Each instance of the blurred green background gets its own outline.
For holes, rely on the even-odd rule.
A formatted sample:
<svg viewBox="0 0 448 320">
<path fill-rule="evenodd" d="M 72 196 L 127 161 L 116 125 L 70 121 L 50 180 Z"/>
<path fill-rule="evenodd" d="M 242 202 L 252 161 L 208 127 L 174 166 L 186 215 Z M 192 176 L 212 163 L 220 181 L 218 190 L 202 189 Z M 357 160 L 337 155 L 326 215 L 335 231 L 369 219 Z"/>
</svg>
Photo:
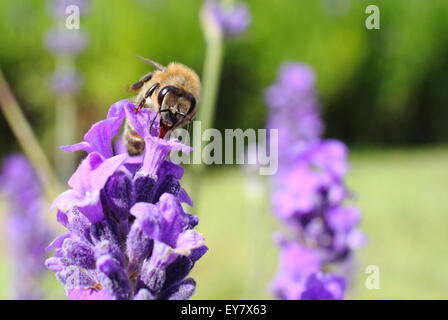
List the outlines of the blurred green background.
<svg viewBox="0 0 448 320">
<path fill-rule="evenodd" d="M 294 60 L 308 63 L 316 70 L 327 136 L 341 139 L 352 148 L 350 160 L 353 166 L 347 182 L 364 214 L 362 227 L 370 238 L 370 244 L 358 254 L 358 271 L 350 298 L 448 298 L 447 252 L 443 246 L 447 243 L 448 175 L 448 128 L 447 123 L 448 79 L 446 72 L 448 65 L 448 2 L 444 0 L 382 0 L 375 1 L 351 0 L 247 0 L 252 16 L 252 25 L 244 36 L 226 44 L 215 128 L 262 128 L 268 111 L 263 102 L 263 90 L 275 80 L 278 68 L 283 61 Z M 78 141 L 92 123 L 104 117 L 108 107 L 116 101 L 129 96 L 125 88 L 148 71 L 148 67 L 134 57 L 142 55 L 165 64 L 173 60 L 185 63 L 201 74 L 206 49 L 198 18 L 202 0 L 91 0 L 89 13 L 81 17 L 81 29 L 89 35 L 89 45 L 75 61 L 85 83 L 76 97 L 78 108 Z M 260 208 L 250 215 L 245 177 L 239 167 L 217 167 L 207 170 L 199 208 L 191 211 L 201 217 L 199 229 L 206 237 L 210 250 L 193 271 L 199 285 L 195 298 L 270 298 L 266 287 L 277 269 L 277 251 L 271 240 L 272 232 L 281 228 L 269 209 L 268 194 L 261 195 Z M 54 151 L 54 97 L 48 89 L 47 80 L 54 69 L 54 58 L 45 47 L 42 39 L 54 23 L 47 9 L 47 1 L 18 0 L 0 2 L 0 66 L 49 156 Z M 5 119 L 0 115 L 0 157 L 19 149 Z M 381 272 L 381 290 L 367 290 L 364 285 L 366 265 L 379 265 Z M 0 298 L 7 298 L 11 270 L 5 253 L 0 258 Z M 368 4 L 377 4 L 381 11 L 381 30 L 367 30 L 365 9 Z M 63 290 L 50 274 L 48 282 L 52 297 L 63 297 Z"/>
</svg>

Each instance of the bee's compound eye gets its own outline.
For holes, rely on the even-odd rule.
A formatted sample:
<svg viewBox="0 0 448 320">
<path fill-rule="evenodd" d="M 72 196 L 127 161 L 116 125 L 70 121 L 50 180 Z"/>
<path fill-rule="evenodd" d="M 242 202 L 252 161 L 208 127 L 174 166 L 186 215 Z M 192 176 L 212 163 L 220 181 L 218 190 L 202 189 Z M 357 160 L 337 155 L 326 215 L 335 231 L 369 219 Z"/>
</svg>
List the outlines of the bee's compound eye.
<svg viewBox="0 0 448 320">
<path fill-rule="evenodd" d="M 158 102 L 160 106 L 161 106 L 165 97 L 169 91 L 169 87 L 165 87 L 161 89 L 158 95 Z"/>
<path fill-rule="evenodd" d="M 182 94 L 182 90 L 176 87 L 172 86 L 164 86 L 160 91 L 158 95 L 158 102 L 160 106 L 162 105 L 165 98 L 166 95 L 167 97 L 167 94 L 172 93 L 173 95 L 178 97 L 179 96 Z"/>
<path fill-rule="evenodd" d="M 178 112 L 179 112 L 184 115 L 187 115 L 190 109 L 191 103 L 187 98 L 183 96 L 179 98 L 177 102 L 178 102 L 177 108 Z"/>
<path fill-rule="evenodd" d="M 189 101 L 189 108 L 187 112 L 185 113 L 189 114 L 194 111 L 194 110 L 196 106 L 196 100 L 194 96 L 190 93 L 188 93 L 185 95 L 185 99 Z"/>
<path fill-rule="evenodd" d="M 182 103 L 178 105 L 178 111 L 183 114 L 187 114 L 189 110 L 189 108 L 186 104 Z"/>
</svg>

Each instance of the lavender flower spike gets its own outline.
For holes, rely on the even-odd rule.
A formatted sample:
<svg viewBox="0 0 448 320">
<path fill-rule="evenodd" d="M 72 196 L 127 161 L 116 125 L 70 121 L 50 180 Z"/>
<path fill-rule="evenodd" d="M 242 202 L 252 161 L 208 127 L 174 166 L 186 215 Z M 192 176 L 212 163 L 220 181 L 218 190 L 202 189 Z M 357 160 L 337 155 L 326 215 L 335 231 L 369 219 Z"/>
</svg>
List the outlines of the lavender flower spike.
<svg viewBox="0 0 448 320">
<path fill-rule="evenodd" d="M 320 117 L 319 104 L 315 88 L 315 74 L 309 66 L 297 63 L 286 63 L 281 68 L 277 82 L 266 90 L 265 99 L 271 111 L 267 127 L 279 129 L 279 170 L 273 178 L 273 190 L 272 203 L 275 214 L 292 230 L 292 240 L 280 240 L 280 270 L 273 283 L 274 294 L 281 299 L 343 299 L 346 279 L 335 274 L 323 274 L 322 270 L 327 269 L 330 264 L 338 266 L 350 260 L 354 250 L 364 244 L 366 238 L 358 228 L 361 218 L 358 208 L 346 206 L 343 202 L 351 196 L 343 181 L 348 170 L 347 156 L 348 152 L 346 145 L 339 141 L 330 139 L 322 140 L 323 124 Z"/>
<path fill-rule="evenodd" d="M 54 206 L 59 209 L 57 219 L 70 232 L 55 239 L 48 249 L 56 249 L 56 255 L 46 261 L 47 267 L 56 273 L 57 279 L 63 284 L 70 299 L 116 299 L 120 300 L 139 299 L 188 299 L 193 295 L 196 285 L 193 279 L 187 277 L 196 262 L 207 250 L 202 236 L 193 229 L 199 220 L 183 210 L 181 203 L 193 204 L 179 182 L 183 174 L 183 168 L 166 160 L 167 154 L 174 148 L 187 152 L 191 149 L 176 140 L 158 139 L 157 125 L 152 133 L 148 130 L 155 114 L 147 108 L 134 113 L 135 106 L 125 99 L 111 106 L 107 118 L 93 125 L 85 137 L 85 141 L 71 146 L 62 147 L 67 151 L 86 150 L 87 156 L 69 181 L 70 189 L 55 199 Z M 144 156 L 133 160 L 125 153 L 115 154 L 112 145 L 112 141 L 126 117 L 146 143 Z"/>
<path fill-rule="evenodd" d="M 8 216 L 6 224 L 8 228 L 7 233 L 14 264 L 14 296 L 18 299 L 43 299 L 43 293 L 40 289 L 42 279 L 45 269 L 43 265 L 45 258 L 45 248 L 51 236 L 51 232 L 45 223 L 43 213 L 43 197 L 41 186 L 33 169 L 27 159 L 21 155 L 10 155 L 4 160 L 3 167 L 0 177 L 0 191 L 8 198 L 10 207 L 10 215 Z"/>
</svg>

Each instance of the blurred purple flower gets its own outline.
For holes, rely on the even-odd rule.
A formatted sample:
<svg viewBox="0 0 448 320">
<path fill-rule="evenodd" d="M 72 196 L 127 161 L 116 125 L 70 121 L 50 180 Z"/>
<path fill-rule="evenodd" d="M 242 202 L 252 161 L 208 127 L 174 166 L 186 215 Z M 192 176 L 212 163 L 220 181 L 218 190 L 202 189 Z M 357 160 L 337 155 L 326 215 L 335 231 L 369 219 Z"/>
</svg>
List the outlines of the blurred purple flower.
<svg viewBox="0 0 448 320">
<path fill-rule="evenodd" d="M 49 81 L 50 90 L 57 95 L 72 94 L 79 90 L 82 84 L 82 80 L 74 67 L 71 66 L 74 56 L 78 54 L 84 50 L 88 41 L 87 35 L 83 32 L 77 29 L 68 29 L 65 25 L 67 16 L 73 13 L 73 10 L 68 10 L 70 6 L 76 6 L 79 10 L 80 14 L 84 13 L 88 11 L 87 5 L 89 1 L 85 0 L 48 0 L 49 11 L 52 13 L 56 26 L 47 32 L 44 39 L 44 42 L 49 51 L 58 58 L 63 57 L 63 59 L 57 59 L 56 68 Z"/>
<path fill-rule="evenodd" d="M 54 54 L 66 54 L 75 55 L 82 51 L 85 47 L 87 43 L 87 36 L 79 30 L 53 29 L 48 32 L 46 36 L 45 41 L 48 50 Z"/>
<path fill-rule="evenodd" d="M 52 91 L 56 94 L 65 94 L 72 93 L 78 91 L 83 81 L 73 68 L 69 70 L 56 70 L 53 74 L 50 80 L 50 87 Z"/>
<path fill-rule="evenodd" d="M 325 263 L 332 262 L 348 258 L 352 250 L 363 245 L 365 240 L 361 232 L 356 228 L 361 219 L 359 210 L 353 207 L 344 206 L 344 201 L 349 195 L 344 183 L 344 178 L 348 168 L 346 157 L 347 149 L 344 144 L 336 140 L 320 140 L 312 142 L 297 144 L 296 149 L 292 148 L 290 162 L 279 170 L 274 179 L 273 205 L 275 213 L 305 239 L 308 244 L 319 250 Z"/>
<path fill-rule="evenodd" d="M 336 300 L 343 299 L 345 286 L 345 281 L 343 278 L 333 274 L 323 274 L 321 271 L 323 265 L 318 253 L 295 242 L 289 242 L 283 239 L 280 243 L 280 270 L 273 281 L 272 288 L 275 295 L 281 299 L 286 300 Z"/>
<path fill-rule="evenodd" d="M 290 145 L 298 141 L 312 141 L 320 138 L 323 131 L 323 124 L 320 117 L 319 104 L 315 88 L 315 75 L 312 69 L 307 65 L 296 63 L 285 63 L 281 68 L 278 77 L 277 82 L 266 89 L 265 94 L 265 100 L 270 109 L 270 113 L 267 126 L 273 129 L 278 129 L 279 137 L 279 151 L 288 150 Z M 280 160 L 283 160 L 281 156 Z"/>
<path fill-rule="evenodd" d="M 345 280 L 343 277 L 332 274 L 325 274 L 318 272 L 310 275 L 307 279 L 303 293 L 301 295 L 301 300 L 342 300 L 344 297 L 345 285 L 346 287 Z"/>
<path fill-rule="evenodd" d="M 230 37 L 236 37 L 242 35 L 246 31 L 249 26 L 251 22 L 251 18 L 250 14 L 249 9 L 246 3 L 242 2 L 238 2 L 231 6 L 226 6 L 219 2 L 215 0 L 206 0 L 205 5 L 206 10 L 211 14 L 215 21 L 222 30 L 225 36 Z"/>
<path fill-rule="evenodd" d="M 14 259 L 14 294 L 17 299 L 39 299 L 43 298 L 43 293 L 41 290 L 41 281 L 45 270 L 44 266 L 45 256 L 45 248 L 51 236 L 51 233 L 45 222 L 43 214 L 43 196 L 41 186 L 33 169 L 25 157 L 17 154 L 8 156 L 4 161 L 2 171 L 0 177 L 0 190 L 8 199 L 10 210 L 6 225 L 7 227 L 8 242 Z"/>
<path fill-rule="evenodd" d="M 268 121 L 268 128 L 278 129 L 279 168 L 277 173 L 273 178 L 273 191 L 272 202 L 274 211 L 279 218 L 292 229 L 295 243 L 281 242 L 281 262 L 279 274 L 274 281 L 274 294 L 281 299 L 342 299 L 345 288 L 345 280 L 335 275 L 321 273 L 327 264 L 345 262 L 350 258 L 353 250 L 363 245 L 366 240 L 362 232 L 357 228 L 361 218 L 358 208 L 345 206 L 344 201 L 351 196 L 344 183 L 345 176 L 348 170 L 347 155 L 347 147 L 340 141 L 329 139 L 322 139 L 323 125 L 320 115 L 319 104 L 315 87 L 315 74 L 309 66 L 297 63 L 287 63 L 282 66 L 276 83 L 269 87 L 265 93 L 265 100 L 271 110 Z M 302 267 L 307 264 L 314 266 L 309 270 Z"/>
<path fill-rule="evenodd" d="M 183 168 L 164 159 L 171 150 L 176 149 L 186 152 L 192 149 L 175 140 L 165 140 L 157 138 L 157 129 L 150 133 L 148 126 L 155 114 L 147 108 L 134 113 L 135 106 L 125 99 L 111 106 L 107 118 L 93 125 L 81 143 L 62 147 L 67 151 L 83 150 L 89 153 L 69 181 L 70 189 L 59 196 L 52 205 L 58 209 L 58 221 L 68 229 L 69 233 L 55 239 L 49 248 L 56 249 L 56 255 L 46 261 L 46 266 L 56 273 L 57 278 L 65 286 L 69 299 L 187 299 L 195 292 L 194 279 L 186 278 L 195 263 L 207 250 L 202 236 L 192 228 L 198 224 L 198 218 L 184 212 L 181 203 L 193 204 L 179 182 L 183 175 Z M 126 117 L 146 143 L 143 157 L 131 161 L 126 153 L 115 155 L 112 150 L 112 140 Z"/>
</svg>

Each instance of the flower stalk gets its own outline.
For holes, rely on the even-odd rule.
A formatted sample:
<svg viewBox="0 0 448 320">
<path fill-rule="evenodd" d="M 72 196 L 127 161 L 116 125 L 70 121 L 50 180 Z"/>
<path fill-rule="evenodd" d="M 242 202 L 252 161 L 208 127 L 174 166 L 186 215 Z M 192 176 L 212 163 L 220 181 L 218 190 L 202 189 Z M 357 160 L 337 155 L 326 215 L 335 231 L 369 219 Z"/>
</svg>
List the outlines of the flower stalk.
<svg viewBox="0 0 448 320">
<path fill-rule="evenodd" d="M 82 80 L 76 71 L 75 58 L 78 54 L 84 50 L 87 42 L 87 38 L 86 34 L 79 30 L 80 26 L 69 28 L 66 24 L 67 15 L 66 11 L 69 6 L 75 6 L 82 14 L 88 11 L 88 6 L 89 1 L 81 0 L 48 0 L 48 4 L 50 13 L 54 19 L 56 26 L 49 30 L 46 34 L 44 39 L 48 50 L 55 56 L 55 70 L 50 80 L 50 87 L 55 96 L 55 124 L 54 128 L 56 145 L 61 145 L 74 142 L 76 138 L 77 108 L 74 94 L 80 89 Z M 75 158 L 73 154 L 68 154 L 57 150 L 54 155 L 55 166 L 59 178 L 66 179 L 74 169 L 75 165 Z"/>
<path fill-rule="evenodd" d="M 223 53 L 224 47 L 222 30 L 205 5 L 201 11 L 200 17 L 203 31 L 206 42 L 206 47 L 205 58 L 202 77 L 203 88 L 202 89 L 201 106 L 199 110 L 198 118 L 201 122 L 201 134 L 213 125 L 214 117 L 219 86 L 219 80 L 221 76 L 223 60 Z M 193 191 L 192 198 L 198 200 L 203 177 L 204 165 L 201 160 L 201 163 L 194 166 L 193 169 L 194 179 L 191 180 L 192 185 L 190 189 Z M 193 141 L 195 152 L 200 152 L 203 146 L 203 142 L 200 138 Z"/>
<path fill-rule="evenodd" d="M 54 174 L 50 163 L 39 142 L 35 136 L 31 127 L 24 115 L 8 84 L 5 79 L 1 70 L 0 71 L 0 108 L 6 119 L 25 155 L 31 162 L 44 188 L 47 199 L 52 199 L 63 189 L 59 187 L 58 180 Z"/>
<path fill-rule="evenodd" d="M 212 127 L 216 111 L 219 86 L 223 64 L 225 40 L 239 36 L 246 30 L 250 22 L 250 18 L 247 7 L 241 3 L 227 2 L 224 4 L 215 0 L 205 0 L 200 14 L 201 24 L 206 44 L 205 58 L 202 77 L 203 88 L 198 118 L 201 122 L 201 133 Z M 204 165 L 201 161 L 201 164 L 196 165 L 193 170 L 194 176 L 194 185 L 190 190 L 194 190 L 193 199 L 197 199 L 201 184 L 204 169 Z M 193 141 L 195 152 L 202 150 L 203 143 L 200 139 L 199 141 Z"/>
</svg>

